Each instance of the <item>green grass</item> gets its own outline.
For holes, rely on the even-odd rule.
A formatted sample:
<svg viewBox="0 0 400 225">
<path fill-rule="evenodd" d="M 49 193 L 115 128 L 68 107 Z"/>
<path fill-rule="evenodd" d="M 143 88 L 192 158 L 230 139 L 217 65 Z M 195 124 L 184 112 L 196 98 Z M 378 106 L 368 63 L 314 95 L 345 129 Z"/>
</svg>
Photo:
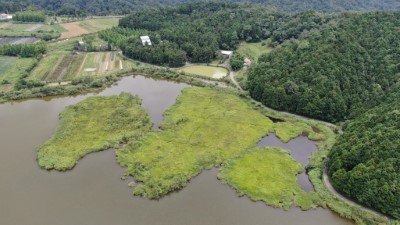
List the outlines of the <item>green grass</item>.
<svg viewBox="0 0 400 225">
<path fill-rule="evenodd" d="M 257 60 L 259 57 L 260 56 L 265 53 L 269 53 L 272 50 L 267 44 L 264 46 L 263 47 L 261 42 L 256 43 L 252 43 L 242 42 L 239 47 L 237 51 L 239 53 L 246 57 L 247 57 L 253 60 Z"/>
<path fill-rule="evenodd" d="M 17 59 L 16 57 L 12 57 L 0 56 L 0 80 L 2 76 L 2 75 L 8 70 L 16 63 Z"/>
<path fill-rule="evenodd" d="M 184 73 L 197 75 L 214 78 L 218 79 L 227 76 L 228 72 L 228 70 L 224 68 L 220 67 L 210 66 L 196 65 L 194 66 L 188 66 L 178 71 L 180 72 L 184 72 Z"/>
<path fill-rule="evenodd" d="M 117 18 L 102 18 L 104 19 L 99 19 L 85 20 L 81 22 L 80 21 L 80 26 L 92 33 L 107 29 L 114 27 L 118 25 L 119 19 Z"/>
<path fill-rule="evenodd" d="M 37 61 L 35 58 L 19 58 L 19 60 L 18 58 L 12 67 L 11 67 L 0 76 L 0 83 L 5 80 L 6 80 L 12 84 L 14 84 L 20 77 L 28 75 L 30 70 L 36 65 Z"/>
<path fill-rule="evenodd" d="M 273 124 L 271 120 L 252 109 L 238 97 L 235 95 L 216 90 L 201 88 L 186 88 L 178 98 L 176 104 L 165 112 L 165 119 L 161 126 L 162 131 L 150 132 L 144 140 L 133 142 L 117 153 L 118 162 L 127 169 L 127 174 L 134 176 L 136 180 L 143 183 L 135 187 L 134 194 L 152 198 L 159 198 L 173 191 L 184 187 L 191 178 L 199 174 L 202 170 L 216 166 L 227 160 L 240 154 L 247 149 L 254 146 L 265 135 L 272 130 Z"/>
<path fill-rule="evenodd" d="M 60 115 L 60 124 L 55 134 L 44 144 L 40 146 L 37 157 L 39 165 L 46 170 L 54 169 L 63 171 L 73 168 L 79 159 L 90 153 L 99 151 L 114 147 L 117 148 L 119 144 L 128 140 L 142 135 L 151 129 L 152 124 L 148 115 L 144 109 L 140 106 L 141 102 L 140 99 L 129 94 L 124 93 L 119 96 L 103 97 L 90 97 L 83 101 L 75 105 L 67 107 Z"/>
<path fill-rule="evenodd" d="M 263 201 L 272 206 L 288 209 L 294 204 L 298 205 L 303 209 L 307 209 L 316 207 L 315 202 L 319 201 L 316 193 L 305 193 L 298 184 L 296 175 L 304 171 L 302 165 L 291 157 L 289 152 L 279 148 L 253 148 L 248 151 L 239 157 L 224 164 L 219 175 L 220 179 L 232 186 L 239 192 L 247 195 L 254 201 Z"/>
</svg>

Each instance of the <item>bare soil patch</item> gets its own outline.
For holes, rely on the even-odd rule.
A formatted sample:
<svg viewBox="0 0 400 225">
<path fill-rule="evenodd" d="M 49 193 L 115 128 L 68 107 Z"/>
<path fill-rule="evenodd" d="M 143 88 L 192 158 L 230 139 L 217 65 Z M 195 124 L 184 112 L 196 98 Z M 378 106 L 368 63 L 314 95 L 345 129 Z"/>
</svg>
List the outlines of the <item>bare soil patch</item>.
<svg viewBox="0 0 400 225">
<path fill-rule="evenodd" d="M 73 23 L 68 23 L 60 24 L 68 31 L 63 33 L 62 32 L 61 39 L 68 38 L 79 36 L 84 34 L 88 34 L 90 32 L 80 26 L 79 23 L 80 22 L 71 22 Z"/>
</svg>

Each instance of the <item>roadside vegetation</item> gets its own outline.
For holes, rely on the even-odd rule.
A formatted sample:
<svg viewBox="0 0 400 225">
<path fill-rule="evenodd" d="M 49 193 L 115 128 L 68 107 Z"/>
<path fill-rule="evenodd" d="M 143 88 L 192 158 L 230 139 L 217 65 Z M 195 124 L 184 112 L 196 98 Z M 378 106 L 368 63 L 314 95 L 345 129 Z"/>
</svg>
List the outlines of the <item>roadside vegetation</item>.
<svg viewBox="0 0 400 225">
<path fill-rule="evenodd" d="M 130 139 L 136 139 L 143 135 L 151 129 L 152 124 L 146 111 L 142 108 L 140 99 L 129 94 L 124 93 L 118 96 L 104 97 L 90 97 L 83 101 L 75 105 L 67 107 L 60 115 L 60 124 L 55 134 L 44 144 L 39 147 L 37 158 L 40 166 L 45 169 L 49 170 L 54 169 L 63 171 L 68 170 L 74 167 L 79 159 L 90 153 L 112 148 L 118 148 L 120 143 L 126 142 Z"/>
<path fill-rule="evenodd" d="M 318 195 L 314 192 L 304 192 L 298 183 L 296 175 L 300 174 L 303 170 L 303 166 L 291 157 L 289 151 L 278 148 L 265 147 L 267 148 L 254 148 L 250 149 L 239 156 L 223 164 L 222 168 L 218 177 L 233 187 L 242 195 L 247 195 L 254 201 L 263 201 L 272 206 L 288 209 L 294 204 L 305 210 L 316 207 L 319 200 Z"/>
</svg>

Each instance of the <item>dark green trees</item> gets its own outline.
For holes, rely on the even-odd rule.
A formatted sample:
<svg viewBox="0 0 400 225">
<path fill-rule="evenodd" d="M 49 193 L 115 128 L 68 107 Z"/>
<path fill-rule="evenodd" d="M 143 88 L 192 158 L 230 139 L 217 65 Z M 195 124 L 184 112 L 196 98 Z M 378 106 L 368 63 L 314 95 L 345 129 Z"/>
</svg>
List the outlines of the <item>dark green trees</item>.
<svg viewBox="0 0 400 225">
<path fill-rule="evenodd" d="M 335 188 L 339 191 L 363 204 L 399 219 L 400 217 L 400 120 L 400 104 L 397 99 L 395 102 L 385 103 L 372 109 L 350 123 L 346 128 L 344 133 L 335 144 L 329 156 L 328 167 L 332 182 Z"/>
<path fill-rule="evenodd" d="M 14 21 L 23 22 L 45 22 L 46 18 L 45 14 L 43 12 L 33 11 L 25 11 L 23 12 L 18 12 L 14 15 L 13 19 Z"/>
<path fill-rule="evenodd" d="M 397 82 L 400 72 L 399 62 L 400 48 L 400 30 L 395 27 L 400 27 L 400 12 L 390 13 L 344 14 L 340 22 L 335 22 L 321 32 L 316 32 L 305 39 L 296 40 L 286 43 L 280 48 L 267 55 L 260 57 L 258 65 L 251 69 L 248 78 L 248 86 L 252 97 L 274 108 L 289 111 L 319 119 L 335 122 L 353 117 L 380 103 L 381 99 L 389 92 L 392 85 Z"/>
</svg>

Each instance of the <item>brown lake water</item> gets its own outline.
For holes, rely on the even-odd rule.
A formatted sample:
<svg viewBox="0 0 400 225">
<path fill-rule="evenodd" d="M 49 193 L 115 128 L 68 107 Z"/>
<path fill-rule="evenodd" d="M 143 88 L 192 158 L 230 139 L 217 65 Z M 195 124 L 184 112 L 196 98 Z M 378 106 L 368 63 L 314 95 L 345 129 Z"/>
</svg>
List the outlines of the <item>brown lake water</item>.
<svg viewBox="0 0 400 225">
<path fill-rule="evenodd" d="M 216 177 L 217 169 L 206 171 L 192 180 L 186 188 L 157 201 L 132 196 L 126 181 L 119 180 L 124 170 L 116 163 L 114 150 L 109 150 L 92 154 L 82 159 L 72 171 L 62 172 L 41 170 L 36 163 L 36 148 L 53 134 L 58 124 L 58 114 L 67 106 L 76 103 L 93 94 L 74 97 L 55 98 L 44 100 L 38 99 L 0 105 L 0 225 L 276 225 L 346 225 L 352 223 L 325 209 L 318 209 L 304 212 L 297 208 L 286 211 L 269 207 L 261 202 L 252 202 L 246 197 L 238 197 L 235 191 L 219 182 Z M 125 77 L 117 85 L 106 89 L 99 95 L 114 95 L 123 91 L 138 94 L 143 100 L 143 104 L 155 122 L 155 129 L 162 120 L 162 112 L 173 104 L 183 88 L 189 85 L 138 77 Z"/>
</svg>

